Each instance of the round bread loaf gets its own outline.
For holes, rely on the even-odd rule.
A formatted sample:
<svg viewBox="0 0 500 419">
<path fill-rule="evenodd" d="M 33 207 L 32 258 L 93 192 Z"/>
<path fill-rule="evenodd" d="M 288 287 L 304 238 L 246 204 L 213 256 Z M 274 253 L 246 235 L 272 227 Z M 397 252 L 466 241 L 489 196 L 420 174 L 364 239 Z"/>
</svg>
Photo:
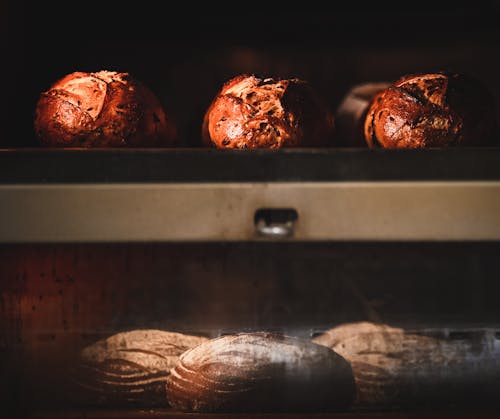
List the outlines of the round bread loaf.
<svg viewBox="0 0 500 419">
<path fill-rule="evenodd" d="M 345 409 L 351 404 L 355 391 L 351 367 L 346 360 L 331 350 L 306 340 L 274 334 L 260 332 L 227 335 L 207 341 L 183 354 L 167 380 L 167 395 L 169 403 L 172 407 L 185 411 L 208 412 L 233 411 L 295 411 Z"/>
<path fill-rule="evenodd" d="M 443 73 L 416 74 L 404 76 L 373 98 L 364 123 L 365 139 L 369 147 L 398 148 L 411 148 L 490 145 L 495 141 L 496 124 L 493 98 L 484 86 L 473 78 L 461 74 Z"/>
<path fill-rule="evenodd" d="M 334 124 L 333 115 L 312 88 L 308 82 L 296 78 L 286 79 L 261 78 L 251 75 L 240 75 L 226 82 L 205 113 L 202 131 L 203 144 L 225 149 L 252 149 L 263 148 L 274 149 L 287 147 L 328 146 L 332 139 Z"/>
<path fill-rule="evenodd" d="M 355 405 L 359 407 L 378 408 L 419 407 L 468 403 L 475 404 L 497 399 L 500 394 L 498 387 L 498 379 L 500 367 L 500 349 L 494 344 L 495 338 L 484 333 L 459 335 L 459 339 L 429 336 L 406 332 L 402 329 L 368 322 L 361 322 L 338 326 L 313 339 L 314 342 L 331 348 L 350 362 L 353 370 L 357 389 Z"/>
<path fill-rule="evenodd" d="M 177 363 L 180 355 L 187 350 L 207 340 L 207 338 L 179 333 L 156 330 L 135 330 L 116 334 L 95 343 L 82 350 L 75 369 L 72 375 L 72 380 L 76 388 L 77 397 L 84 403 L 103 405 L 120 406 L 132 404 L 139 406 L 166 406 L 165 385 L 170 371 Z"/>
<path fill-rule="evenodd" d="M 96 73 L 76 72 L 69 74 L 57 81 L 46 91 L 41 93 L 36 106 L 34 124 L 35 131 L 42 145 L 53 147 L 151 147 L 172 146 L 176 144 L 176 128 L 171 117 L 167 117 L 166 111 L 159 100 L 147 86 L 127 73 L 111 71 L 101 71 Z"/>
</svg>

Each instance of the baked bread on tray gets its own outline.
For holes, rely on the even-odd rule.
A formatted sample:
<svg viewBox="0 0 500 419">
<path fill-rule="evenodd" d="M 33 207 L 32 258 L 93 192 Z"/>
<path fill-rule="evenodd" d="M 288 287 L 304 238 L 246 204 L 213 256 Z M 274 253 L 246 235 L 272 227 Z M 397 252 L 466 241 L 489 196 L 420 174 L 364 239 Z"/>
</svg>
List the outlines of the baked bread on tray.
<svg viewBox="0 0 500 419">
<path fill-rule="evenodd" d="M 404 76 L 373 97 L 364 124 L 365 141 L 369 147 L 395 148 L 413 148 L 492 145 L 495 139 L 496 126 L 494 101 L 492 95 L 478 80 L 463 74 L 440 72 L 434 73 L 411 74 Z"/>
<path fill-rule="evenodd" d="M 95 73 L 81 72 L 74 72 L 59 79 L 46 91 L 42 92 L 36 105 L 34 127 L 38 138 L 43 146 L 52 147 L 160 147 L 176 145 L 176 128 L 173 120 L 167 113 L 157 97 L 147 86 L 128 73 L 112 71 L 100 71 Z"/>
<path fill-rule="evenodd" d="M 347 409 L 354 400 L 355 390 L 352 368 L 345 359 L 329 348 L 314 343 L 308 340 L 267 332 L 251 332 L 226 335 L 206 341 L 183 353 L 167 379 L 167 396 L 169 404 L 175 409 L 183 411 L 206 412 L 220 412 L 313 411 L 339 410 Z"/>
<path fill-rule="evenodd" d="M 210 105 L 205 114 L 202 129 L 202 136 L 204 145 L 225 149 L 275 149 L 287 147 L 310 147 L 329 146 L 332 141 L 334 125 L 333 114 L 307 81 L 296 78 L 285 79 L 265 78 L 243 74 L 235 77 L 225 83 Z"/>
</svg>

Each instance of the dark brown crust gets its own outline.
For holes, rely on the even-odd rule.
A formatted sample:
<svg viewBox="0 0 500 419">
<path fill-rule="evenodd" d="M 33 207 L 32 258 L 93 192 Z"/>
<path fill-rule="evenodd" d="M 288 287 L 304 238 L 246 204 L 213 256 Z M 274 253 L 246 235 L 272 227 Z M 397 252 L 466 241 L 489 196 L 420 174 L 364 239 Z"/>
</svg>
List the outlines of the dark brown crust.
<svg viewBox="0 0 500 419">
<path fill-rule="evenodd" d="M 265 148 L 272 149 L 287 147 L 326 146 L 331 142 L 334 128 L 333 115 L 307 82 L 299 79 L 263 79 L 250 75 L 242 74 L 226 82 L 205 113 L 202 129 L 202 140 L 204 145 L 220 148 L 247 149 Z"/>
<path fill-rule="evenodd" d="M 496 123 L 493 98 L 489 93 L 478 81 L 464 75 L 443 73 L 414 74 L 404 76 L 373 98 L 364 123 L 365 140 L 369 147 L 398 148 L 413 148 L 492 145 L 495 140 Z"/>
<path fill-rule="evenodd" d="M 92 73 L 74 72 L 55 82 L 48 91 L 41 93 L 36 106 L 34 123 L 35 131 L 42 145 L 53 147 L 152 147 L 173 146 L 177 144 L 175 123 L 166 113 L 158 98 L 142 83 L 126 73 L 104 72 Z M 77 92 L 72 88 L 79 80 L 83 81 Z"/>
<path fill-rule="evenodd" d="M 223 336 L 203 343 L 183 354 L 167 380 L 167 395 L 169 403 L 175 409 L 186 411 L 209 412 L 234 411 L 316 411 L 345 409 L 352 403 L 355 391 L 352 370 L 348 362 L 333 351 L 311 342 L 280 335 L 265 333 L 243 333 Z"/>
</svg>

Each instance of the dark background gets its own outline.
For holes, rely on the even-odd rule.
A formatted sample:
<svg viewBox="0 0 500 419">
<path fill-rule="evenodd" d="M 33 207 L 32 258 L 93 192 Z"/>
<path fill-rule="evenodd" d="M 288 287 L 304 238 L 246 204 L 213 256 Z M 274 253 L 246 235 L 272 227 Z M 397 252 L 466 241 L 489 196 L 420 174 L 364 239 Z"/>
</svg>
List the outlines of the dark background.
<svg viewBox="0 0 500 419">
<path fill-rule="evenodd" d="M 105 69 L 129 72 L 148 85 L 175 116 L 184 145 L 197 145 L 203 112 L 223 82 L 238 73 L 254 73 L 265 76 L 306 78 L 317 88 L 331 107 L 335 108 L 345 93 L 356 84 L 371 81 L 393 80 L 406 73 L 441 70 L 466 72 L 475 76 L 489 87 L 496 100 L 500 103 L 500 27 L 498 23 L 500 1 L 469 2 L 465 5 L 441 5 L 437 2 L 391 3 L 378 2 L 368 7 L 340 7 L 333 3 L 328 9 L 319 7 L 299 8 L 273 2 L 228 4 L 210 2 L 204 10 L 189 2 L 174 8 L 170 2 L 71 2 L 61 3 L 3 0 L 1 12 L 2 102 L 0 144 L 4 146 L 38 146 L 31 125 L 38 95 L 60 77 L 72 71 L 97 71 Z"/>
</svg>

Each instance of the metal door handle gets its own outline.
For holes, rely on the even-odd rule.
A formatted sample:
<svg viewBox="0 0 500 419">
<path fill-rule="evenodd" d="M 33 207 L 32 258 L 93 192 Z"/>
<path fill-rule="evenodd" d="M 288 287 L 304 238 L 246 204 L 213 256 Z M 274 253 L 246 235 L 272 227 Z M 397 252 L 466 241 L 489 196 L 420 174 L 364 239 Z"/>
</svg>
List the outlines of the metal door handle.
<svg viewBox="0 0 500 419">
<path fill-rule="evenodd" d="M 254 217 L 254 221 L 256 232 L 259 236 L 271 238 L 284 238 L 293 236 L 294 232 L 295 223 L 298 218 L 298 214 L 295 209 L 283 208 L 264 208 L 256 210 Z"/>
</svg>

